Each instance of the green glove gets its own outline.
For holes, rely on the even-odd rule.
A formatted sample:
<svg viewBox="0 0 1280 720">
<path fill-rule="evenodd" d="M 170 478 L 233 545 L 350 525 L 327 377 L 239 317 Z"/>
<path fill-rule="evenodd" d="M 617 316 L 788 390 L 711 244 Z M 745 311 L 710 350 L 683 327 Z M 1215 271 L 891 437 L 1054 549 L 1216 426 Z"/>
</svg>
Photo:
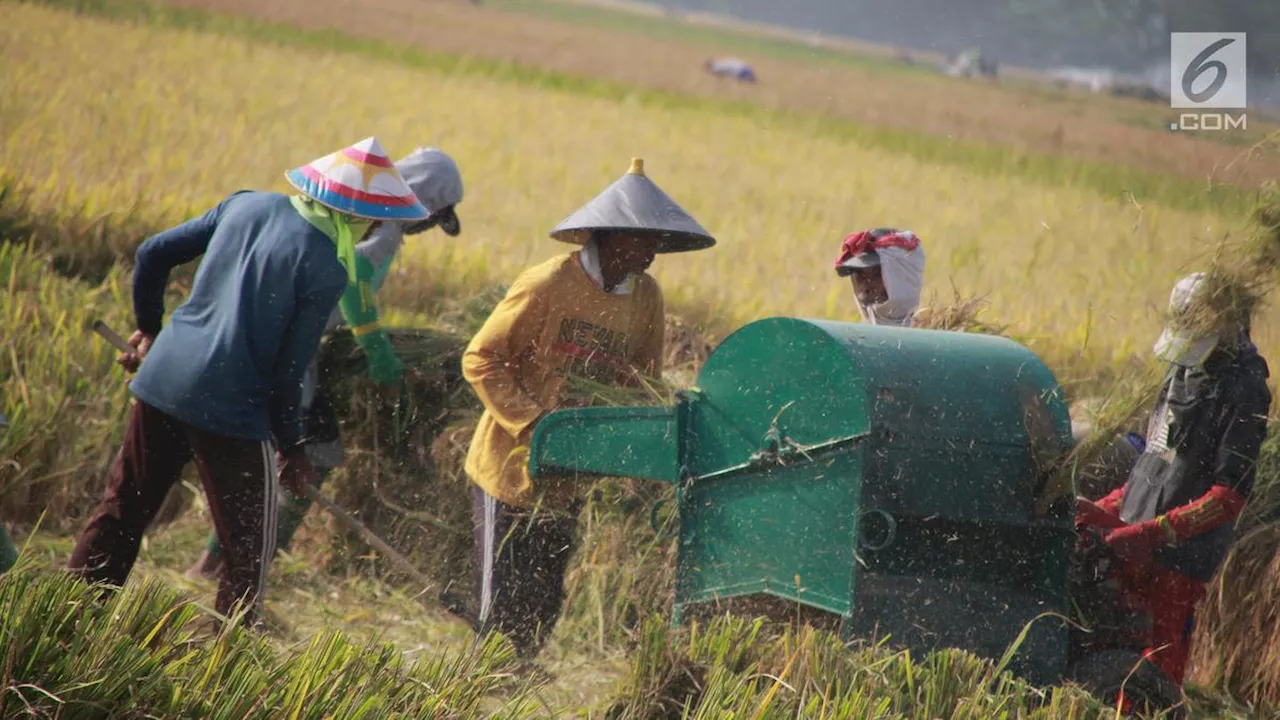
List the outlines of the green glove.
<svg viewBox="0 0 1280 720">
<path fill-rule="evenodd" d="M 372 282 L 376 270 L 365 256 L 356 256 L 357 283 L 347 287 L 340 300 L 339 305 L 346 324 L 350 327 L 357 342 L 365 353 L 371 379 L 378 385 L 383 386 L 395 384 L 401 379 L 404 368 L 403 363 L 396 356 L 386 332 L 380 326 Z"/>
<path fill-rule="evenodd" d="M 403 363 L 395 354 L 392 346 L 384 330 L 379 328 L 374 331 L 356 338 L 366 355 L 368 366 L 369 374 L 374 383 L 380 386 L 386 386 L 396 384 L 401 380 L 404 369 Z"/>
</svg>

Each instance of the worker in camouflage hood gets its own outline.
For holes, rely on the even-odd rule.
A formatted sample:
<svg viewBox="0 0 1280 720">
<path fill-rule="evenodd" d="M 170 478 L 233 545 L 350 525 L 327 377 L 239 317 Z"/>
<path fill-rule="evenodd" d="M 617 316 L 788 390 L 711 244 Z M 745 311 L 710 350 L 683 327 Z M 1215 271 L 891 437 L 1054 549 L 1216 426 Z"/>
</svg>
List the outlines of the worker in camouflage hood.
<svg viewBox="0 0 1280 720">
<path fill-rule="evenodd" d="M 130 387 L 135 397 L 122 448 L 110 473 L 109 487 L 72 552 L 68 570 L 90 581 L 122 587 L 135 563 L 142 536 L 187 463 L 196 462 L 227 566 L 218 588 L 216 610 L 226 616 L 242 606 L 246 623 L 253 623 L 259 614 L 275 540 L 279 483 L 299 497 L 315 475 L 306 452 L 300 411 L 303 375 L 315 356 L 325 326 L 344 289 L 358 281 L 355 244 L 381 221 L 420 221 L 429 215 L 373 137 L 361 142 L 286 173 L 295 195 L 239 190 L 201 216 L 146 240 L 136 252 L 132 291 L 137 330 L 128 342 L 138 350 L 121 356 L 117 362 L 137 375 Z M 202 258 L 188 299 L 173 312 L 163 330 L 165 290 L 173 267 Z"/>
<path fill-rule="evenodd" d="M 1271 395 L 1266 383 L 1270 369 L 1251 341 L 1249 317 L 1233 317 L 1231 312 L 1202 323 L 1209 311 L 1204 300 L 1207 276 L 1198 272 L 1177 282 L 1170 299 L 1170 322 L 1155 345 L 1156 356 L 1170 365 L 1149 424 L 1145 447 L 1124 484 L 1093 505 L 1080 498 L 1081 513 L 1103 510 L 1124 524 L 1108 533 L 1105 540 L 1121 562 L 1120 580 L 1152 607 L 1153 627 L 1147 657 L 1181 685 L 1190 648 L 1194 610 L 1232 542 L 1235 522 L 1251 494 L 1260 447 L 1266 435 Z"/>
<path fill-rule="evenodd" d="M 920 239 L 912 231 L 887 228 L 879 228 L 851 233 L 843 240 L 840 254 L 835 262 L 835 270 L 840 277 L 850 277 L 858 307 L 864 319 L 871 324 L 909 327 L 919 306 L 923 284 L 925 253 Z"/>
<path fill-rule="evenodd" d="M 459 235 L 462 227 L 455 208 L 463 200 L 463 181 L 455 160 L 437 148 L 419 148 L 394 164 L 429 215 L 426 219 L 406 222 L 385 221 L 355 246 L 356 283 L 348 286 L 329 318 L 324 332 L 330 333 L 345 325 L 365 353 L 370 380 L 379 388 L 393 395 L 401 383 L 404 367 L 394 353 L 389 339 L 380 325 L 376 297 L 403 245 L 404 236 L 421 234 L 437 226 L 451 238 Z M 337 417 L 320 383 L 319 358 L 317 354 L 308 367 L 303 381 L 302 408 L 304 419 L 306 453 L 316 471 L 317 488 L 341 462 L 342 456 Z M 312 502 L 308 496 L 281 503 L 278 522 L 277 550 L 287 549 Z M 189 578 L 219 576 L 226 566 L 216 532 L 210 535 L 204 553 L 186 572 Z"/>
<path fill-rule="evenodd" d="M 549 412 L 574 403 L 568 384 L 572 376 L 617 386 L 633 382 L 640 376 L 661 376 L 665 324 L 663 295 L 656 281 L 645 272 L 657 255 L 710 248 L 716 241 L 644 174 L 642 161 L 635 160 L 630 171 L 551 231 L 554 239 L 582 246 L 522 272 L 465 351 L 462 372 L 485 406 L 464 466 L 473 487 L 476 557 L 475 613 L 470 613 L 478 634 L 496 630 L 511 640 L 521 657 L 536 655 L 557 620 L 563 596 L 563 580 L 575 542 L 574 536 L 583 487 L 575 478 L 540 478 L 536 486 L 528 472 L 528 446 L 536 423 Z M 445 597 L 446 607 L 457 604 Z"/>
</svg>

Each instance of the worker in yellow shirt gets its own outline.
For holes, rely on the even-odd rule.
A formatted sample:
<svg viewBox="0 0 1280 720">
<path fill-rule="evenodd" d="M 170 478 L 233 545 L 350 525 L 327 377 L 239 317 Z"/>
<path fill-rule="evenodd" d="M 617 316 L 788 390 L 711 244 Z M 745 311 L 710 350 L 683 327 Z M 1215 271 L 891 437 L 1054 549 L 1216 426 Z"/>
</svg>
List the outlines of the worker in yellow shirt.
<svg viewBox="0 0 1280 720">
<path fill-rule="evenodd" d="M 446 606 L 467 617 L 481 636 L 494 629 L 510 639 L 521 658 L 536 656 L 556 622 L 563 599 L 563 578 L 576 543 L 574 536 L 584 488 L 571 477 L 540 479 L 536 486 L 528 475 L 528 447 L 534 426 L 547 413 L 574 403 L 566 394 L 566 380 L 571 375 L 614 385 L 661 375 L 664 334 L 664 302 L 658 283 L 645 272 L 658 254 L 710 248 L 716 240 L 644 174 L 642 161 L 634 160 L 630 171 L 552 231 L 551 238 L 583 246 L 579 250 L 559 255 L 520 274 L 468 347 L 462 360 L 464 377 L 475 389 L 485 408 L 471 443 L 464 470 L 472 482 L 476 553 L 475 612 L 467 613 L 445 597 Z"/>
</svg>

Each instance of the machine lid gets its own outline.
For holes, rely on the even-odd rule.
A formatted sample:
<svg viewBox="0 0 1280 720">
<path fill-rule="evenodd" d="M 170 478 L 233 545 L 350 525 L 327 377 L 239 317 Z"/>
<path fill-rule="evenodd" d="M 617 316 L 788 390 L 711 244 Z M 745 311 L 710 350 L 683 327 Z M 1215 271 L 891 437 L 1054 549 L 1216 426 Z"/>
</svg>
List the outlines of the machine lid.
<svg viewBox="0 0 1280 720">
<path fill-rule="evenodd" d="M 1029 350 L 1008 339 L 986 335 L 791 318 L 771 318 L 746 325 L 725 339 L 708 358 L 697 380 L 698 391 L 682 459 L 686 476 L 722 475 L 730 468 L 749 466 L 752 458 L 773 448 L 832 449 L 857 444 L 858 437 L 869 437 L 870 446 L 916 449 L 937 458 L 954 452 L 956 458 L 972 462 L 975 450 L 985 457 L 1007 457 L 1046 468 L 1070 446 L 1070 423 L 1061 391 L 1048 368 Z M 1047 498 L 1060 494 L 1060 488 L 1041 488 Z"/>
<path fill-rule="evenodd" d="M 869 434 L 870 424 L 862 374 L 845 348 L 831 335 L 809 321 L 791 318 L 773 318 L 748 324 L 725 339 L 710 356 L 699 374 L 690 419 L 692 434 L 684 459 L 686 474 L 698 477 L 717 475 L 734 468 L 750 466 L 755 458 L 775 452 L 801 457 L 840 449 Z"/>
</svg>

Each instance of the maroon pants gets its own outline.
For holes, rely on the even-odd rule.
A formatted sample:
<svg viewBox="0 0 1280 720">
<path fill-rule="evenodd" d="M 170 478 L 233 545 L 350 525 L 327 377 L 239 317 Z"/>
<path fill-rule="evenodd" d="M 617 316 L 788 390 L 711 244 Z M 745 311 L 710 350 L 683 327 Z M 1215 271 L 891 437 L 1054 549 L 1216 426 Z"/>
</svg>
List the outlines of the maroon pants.
<svg viewBox="0 0 1280 720">
<path fill-rule="evenodd" d="M 475 629 L 481 636 L 494 629 L 513 643 L 518 656 L 528 658 L 537 655 L 557 622 L 564 598 L 564 580 L 575 546 L 576 517 L 579 511 L 577 503 L 567 514 L 528 510 L 502 503 L 473 483 L 473 515 L 476 547 L 475 582 L 478 621 Z"/>
<path fill-rule="evenodd" d="M 227 562 L 219 587 L 216 604 L 218 612 L 228 616 L 240 605 L 246 612 L 245 623 L 256 621 L 264 593 L 270 558 L 274 551 L 277 499 L 275 457 L 269 443 L 211 434 L 186 424 L 135 399 L 122 448 L 114 464 L 106 493 L 83 531 L 69 561 L 69 570 L 90 582 L 123 586 L 136 560 L 143 534 L 188 462 L 195 461 L 209 503 L 212 519 Z"/>
</svg>

